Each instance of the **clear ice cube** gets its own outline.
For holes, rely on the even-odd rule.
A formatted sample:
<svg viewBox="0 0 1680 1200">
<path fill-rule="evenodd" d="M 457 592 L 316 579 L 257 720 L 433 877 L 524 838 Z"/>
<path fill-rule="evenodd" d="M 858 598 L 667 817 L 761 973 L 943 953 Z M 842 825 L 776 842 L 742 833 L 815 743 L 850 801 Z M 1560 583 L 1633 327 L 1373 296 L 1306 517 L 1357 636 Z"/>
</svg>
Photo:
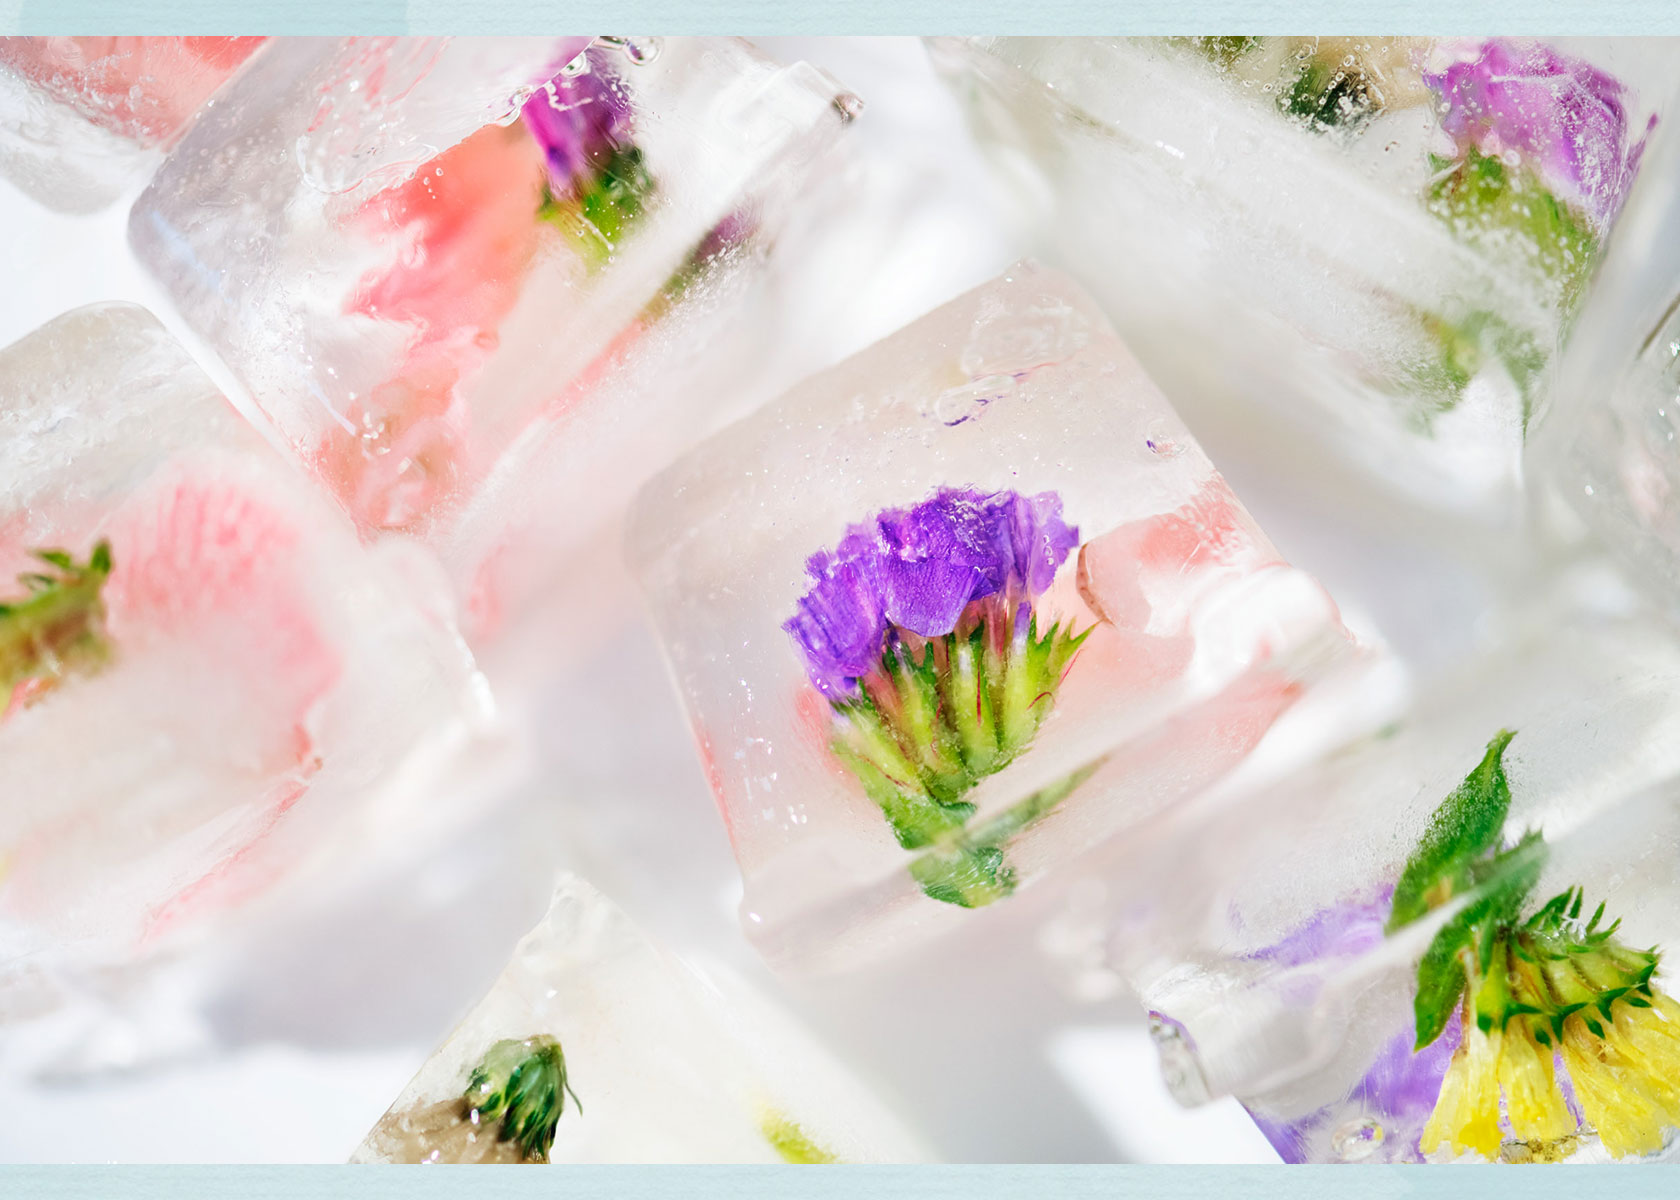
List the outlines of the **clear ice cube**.
<svg viewBox="0 0 1680 1200">
<path fill-rule="evenodd" d="M 343 515 L 251 428 L 147 311 L 112 303 L 74 311 L 0 353 L 0 766 L 8 783 L 0 807 L 0 963 L 120 960 L 163 944 L 255 893 L 300 862 L 422 745 L 444 742 L 470 712 L 473 664 L 424 591 L 444 591 L 401 546 L 368 555 Z"/>
<path fill-rule="evenodd" d="M 1225 423 L 1283 457 L 1303 431 L 1401 492 L 1431 505 L 1507 518 L 1516 505 L 1524 438 L 1548 408 L 1555 355 L 1647 145 L 1664 137 L 1672 105 L 1675 49 L 1659 39 L 1600 39 L 1555 45 L 1520 39 L 1264 38 L 939 38 L 932 51 L 1000 159 L 1050 205 L 1047 255 L 1090 285 L 1163 387 L 1184 396 L 1191 422 Z"/>
<path fill-rule="evenodd" d="M 423 1066 L 352 1157 L 357 1162 L 460 1162 L 649 1163 L 914 1161 L 924 1156 L 914 1140 L 873 1098 L 779 1009 L 723 971 L 702 971 L 655 944 L 606 898 L 573 875 L 561 879 L 545 918 L 521 940 L 496 984 Z M 558 1056 L 528 1066 L 524 1093 L 537 1101 L 500 1109 L 483 1102 L 497 1087 L 480 1080 L 509 1077 L 507 1062 L 557 1048 Z M 513 1133 L 530 1122 L 542 1124 L 552 1137 L 552 1147 L 524 1143 Z M 530 1083 L 546 1065 L 545 1087 Z"/>
<path fill-rule="evenodd" d="M 1680 139 L 1669 139 L 1654 148 L 1619 222 L 1591 294 L 1582 309 L 1561 366 L 1557 410 L 1533 442 L 1533 476 L 1573 510 L 1653 599 L 1673 612 L 1680 581 L 1680 444 L 1680 243 Z"/>
<path fill-rule="evenodd" d="M 1652 617 L 1583 618 L 1534 628 L 1424 692 L 1400 720 L 1259 791 L 1231 789 L 1170 813 L 1090 869 L 1107 891 L 1112 917 L 1108 957 L 1148 1006 L 1167 1081 L 1185 1104 L 1234 1093 L 1287 1161 L 1605 1160 L 1668 1155 L 1680 1117 L 1671 1082 L 1680 1059 L 1680 1014 L 1665 953 L 1680 928 L 1680 832 L 1672 797 L 1680 769 L 1680 647 Z M 1547 901 L 1579 888 L 1573 919 L 1548 930 L 1539 916 Z M 1474 962 L 1469 998 L 1446 985 Z M 1484 1016 L 1503 1039 L 1471 1045 Z M 1602 902 L 1596 933 L 1621 925 L 1596 944 L 1584 928 Z M 1644 951 L 1659 947 L 1654 983 Z M 1610 1036 L 1593 1033 L 1597 1012 Z"/>
<path fill-rule="evenodd" d="M 479 624 L 494 625 L 513 593 L 536 592 L 534 559 L 554 574 L 625 504 L 639 481 L 719 418 L 658 366 L 725 336 L 733 303 L 819 157 L 851 117 L 851 98 L 813 67 L 776 65 L 738 39 L 360 39 L 278 43 L 246 72 L 165 164 L 131 216 L 131 243 L 191 324 L 224 358 L 283 435 L 367 532 L 398 529 L 430 540 Z"/>
<path fill-rule="evenodd" d="M 773 962 L 827 968 L 957 920 L 1219 778 L 1243 759 L 1310 681 L 1355 657 L 1332 600 L 1312 578 L 1286 565 L 1091 300 L 1065 277 L 1024 263 L 823 374 L 707 442 L 646 486 L 631 517 L 630 549 L 744 876 L 743 924 Z"/>
<path fill-rule="evenodd" d="M 63 212 L 82 213 L 99 209 L 145 179 L 203 104 L 267 40 L 259 37 L 156 37 L 0 37 L 0 172 L 41 203 Z"/>
</svg>

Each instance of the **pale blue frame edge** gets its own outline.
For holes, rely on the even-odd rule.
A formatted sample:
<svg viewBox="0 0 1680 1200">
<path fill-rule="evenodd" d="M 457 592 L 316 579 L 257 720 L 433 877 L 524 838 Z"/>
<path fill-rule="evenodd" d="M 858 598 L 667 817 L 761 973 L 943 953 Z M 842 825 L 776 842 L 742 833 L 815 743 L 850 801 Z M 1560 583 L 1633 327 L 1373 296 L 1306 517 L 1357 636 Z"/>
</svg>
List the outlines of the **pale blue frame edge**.
<svg viewBox="0 0 1680 1200">
<path fill-rule="evenodd" d="M 1214 32 L 1356 34 L 1427 32 L 1439 34 L 1680 34 L 1680 4 L 1662 0 L 1391 0 L 1379 7 L 1340 0 L 984 0 L 850 0 L 846 4 L 749 0 L 426 0 L 136 0 L 0 0 L 0 34 L 123 34 L 562 33 L 600 26 L 628 32 L 792 35 L 976 33 L 1057 34 Z"/>
<path fill-rule="evenodd" d="M 931 1165 L 804 1167 L 756 1166 L 573 1166 L 563 1174 L 514 1168 L 209 1166 L 197 1167 L 47 1166 L 0 1168 L 0 1194 L 51 1200 L 220 1200 L 236 1195 L 262 1200 L 355 1198 L 359 1200 L 421 1200 L 468 1195 L 474 1200 L 561 1195 L 567 1200 L 661 1200 L 717 1197 L 721 1200 L 1021 1200 L 1038 1197 L 1092 1200 L 1134 1196 L 1151 1200 L 1201 1200 L 1209 1196 L 1237 1196 L 1271 1200 L 1342 1200 L 1349 1195 L 1477 1200 L 1520 1186 L 1526 1200 L 1578 1200 L 1582 1197 L 1670 1198 L 1680 1184 L 1677 1168 L 1657 1166 L 1565 1167 L 1546 1169 L 1488 1166 L 1447 1167 L 1359 1166 L 1328 1167 Z"/>
</svg>

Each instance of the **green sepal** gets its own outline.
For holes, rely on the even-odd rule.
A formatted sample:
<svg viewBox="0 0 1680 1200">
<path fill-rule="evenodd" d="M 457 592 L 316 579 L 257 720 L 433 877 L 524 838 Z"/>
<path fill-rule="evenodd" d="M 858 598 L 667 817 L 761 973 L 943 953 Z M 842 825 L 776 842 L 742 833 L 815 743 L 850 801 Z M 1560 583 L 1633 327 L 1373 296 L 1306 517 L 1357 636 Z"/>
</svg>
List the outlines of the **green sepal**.
<svg viewBox="0 0 1680 1200">
<path fill-rule="evenodd" d="M 1477 892 L 1466 905 L 1436 932 L 1419 963 L 1414 1008 L 1417 1050 L 1433 1042 L 1445 1028 L 1467 984 L 1467 967 L 1474 967 L 1478 977 L 1504 973 L 1489 971 L 1505 930 L 1518 921 L 1522 907 L 1538 881 L 1548 851 L 1539 834 L 1531 831 L 1509 850 L 1471 864 L 1466 873 L 1469 887 Z"/>
<path fill-rule="evenodd" d="M 537 216 L 569 233 L 576 242 L 588 268 L 593 271 L 605 265 L 633 223 L 642 215 L 656 186 L 646 167 L 640 148 L 632 144 L 618 145 L 592 162 L 593 170 L 586 178 L 574 180 L 572 190 L 558 195 L 547 181 Z"/>
<path fill-rule="evenodd" d="M 938 847 L 909 868 L 930 898 L 974 908 L 1012 892 L 1016 876 L 1003 860 L 1002 843 L 1014 830 L 979 835 L 963 829 L 976 807 L 966 798 L 981 781 L 1006 767 L 1028 748 L 1052 707 L 1059 681 L 1091 630 L 1076 634 L 1058 622 L 1040 637 L 1035 617 L 1028 617 L 1026 630 L 1015 627 L 1019 612 L 997 607 L 968 630 L 925 640 L 898 639 L 884 651 L 878 667 L 855 697 L 831 702 L 834 724 L 831 748 L 887 819 L 900 845 L 912 851 Z M 1019 813 L 1046 810 L 1042 797 L 1055 788 L 1026 799 L 986 825 L 988 830 L 1001 830 L 1000 821 L 1020 822 Z"/>
<path fill-rule="evenodd" d="M 1104 760 L 1099 760 L 1076 771 L 957 835 L 947 844 L 918 856 L 908 870 L 930 898 L 968 908 L 980 908 L 1012 893 L 1019 881 L 1015 871 L 1005 861 L 1003 848 L 1017 834 L 1041 819 L 1088 779 Z"/>
<path fill-rule="evenodd" d="M 1436 810 L 1396 883 L 1391 912 L 1384 931 L 1393 931 L 1416 920 L 1466 890 L 1472 884 L 1472 864 L 1498 843 L 1510 806 L 1510 790 L 1501 757 L 1515 734 L 1502 729 L 1489 743 L 1482 760 Z"/>
<path fill-rule="evenodd" d="M 1340 130 L 1352 132 L 1371 120 L 1380 109 L 1362 73 L 1355 69 L 1314 57 L 1303 66 L 1294 81 L 1278 100 L 1280 110 L 1322 131 Z"/>
<path fill-rule="evenodd" d="M 26 572 L 17 577 L 26 595 L 0 604 L 0 691 L 6 692 L 31 679 L 55 679 L 70 673 L 96 670 L 108 660 L 111 650 L 106 635 L 103 589 L 113 566 L 109 543 L 101 539 L 84 564 L 78 565 L 71 554 L 61 549 L 36 549 L 31 555 L 54 570 L 47 572 Z"/>
<path fill-rule="evenodd" d="M 506 1039 L 493 1044 L 473 1070 L 463 1097 L 471 1118 L 487 1124 L 499 1121 L 498 1140 L 516 1142 L 527 1162 L 546 1162 L 568 1093 L 581 1114 L 582 1104 L 570 1087 L 564 1055 L 557 1039 L 544 1035 L 523 1039 Z"/>
<path fill-rule="evenodd" d="M 1514 234 L 1531 248 L 1539 272 L 1556 283 L 1562 311 L 1572 310 L 1591 268 L 1599 239 L 1587 219 L 1556 198 L 1527 166 L 1509 167 L 1499 158 L 1471 148 L 1458 160 L 1431 155 L 1430 162 L 1437 176 L 1428 193 L 1428 208 L 1472 242 Z"/>
</svg>

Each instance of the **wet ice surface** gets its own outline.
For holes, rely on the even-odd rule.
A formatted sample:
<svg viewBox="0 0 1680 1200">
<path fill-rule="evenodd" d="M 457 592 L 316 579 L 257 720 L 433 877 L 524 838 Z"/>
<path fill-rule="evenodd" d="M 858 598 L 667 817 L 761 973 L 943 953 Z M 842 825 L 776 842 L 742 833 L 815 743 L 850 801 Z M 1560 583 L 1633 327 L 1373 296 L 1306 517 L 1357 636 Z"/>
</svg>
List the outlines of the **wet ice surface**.
<svg viewBox="0 0 1680 1200">
<path fill-rule="evenodd" d="M 1097 1026 L 1140 1043 L 1148 1036 L 1076 917 L 1034 909 L 1030 893 L 1000 915 L 896 962 L 817 985 L 773 980 L 738 931 L 739 873 L 648 628 L 634 616 L 621 631 L 583 638 L 569 610 L 484 662 L 502 703 L 498 739 L 444 782 L 410 842 L 369 848 L 359 864 L 255 914 L 239 938 L 147 985 L 115 978 L 75 1011 L 0 1038 L 0 1152 L 12 1159 L 330 1161 L 346 1158 L 451 1027 L 492 984 L 515 942 L 541 918 L 558 866 L 584 874 L 664 943 L 717 956 L 789 1006 L 942 1157 L 958 1161 L 1093 1161 L 1128 1156 L 1196 1162 L 1209 1141 L 1253 1139 L 1249 1119 L 1230 1102 L 1186 1119 L 1168 1105 L 1138 1106 L 1136 1072 L 1155 1069 L 1143 1053 L 1071 1072 L 1063 1032 Z M 810 270 L 857 297 L 838 317 L 807 321 L 809 359 L 781 361 L 769 395 L 846 356 L 999 271 L 1033 247 L 965 136 L 962 118 L 914 42 L 841 40 L 771 44 L 778 58 L 809 57 L 870 101 L 853 132 L 862 155 L 853 231 L 888 238 L 903 271 L 865 271 L 841 241 L 819 249 Z M 1348 472 L 1303 454 L 1300 474 L 1261 456 L 1242 432 L 1187 416 L 1198 441 L 1283 555 L 1324 582 L 1358 633 L 1378 633 L 1417 672 L 1454 664 L 1499 631 L 1495 613 L 1532 570 L 1518 544 L 1390 506 Z M 193 337 L 127 256 L 118 209 L 98 220 L 57 217 L 4 189 L 5 227 L 15 231 L 15 277 L 33 282 L 0 300 L 0 341 L 8 342 L 80 302 L 131 297 L 152 306 L 190 346 Z M 212 372 L 240 405 L 249 400 L 225 373 Z M 1333 519 L 1324 512 L 1323 486 L 1338 496 Z M 564 672 L 553 666 L 553 650 L 576 659 Z M 971 998 L 971 1003 L 930 1005 L 929 996 Z M 1041 940 L 1039 921 L 1060 918 Z M 1024 1103 L 999 1103 L 1000 1088 Z"/>
<path fill-rule="evenodd" d="M 1589 89 L 1566 79 L 1552 101 L 1529 96 L 1521 108 L 1536 129 L 1550 119 L 1589 167 L 1586 191 L 1537 153 L 1522 159 L 1514 136 L 1491 167 L 1518 207 L 1549 187 L 1570 217 L 1544 234 L 1490 217 L 1489 192 L 1466 204 L 1450 165 L 1479 160 L 1445 131 L 1457 119 L 1432 90 L 1487 52 L 1477 39 L 1209 39 L 1259 44 L 1222 51 L 1193 39 L 1099 38 L 1039 39 L 939 39 L 938 56 L 1007 177 L 1024 181 L 1045 206 L 1046 254 L 1096 290 L 1151 370 L 1192 384 L 1186 410 L 1208 424 L 1266 412 L 1269 423 L 1330 448 L 1417 501 L 1507 521 L 1519 505 L 1524 428 L 1543 419 L 1551 393 L 1551 366 L 1584 267 L 1596 259 L 1624 186 L 1606 160 L 1633 162 L 1650 117 L 1669 108 L 1671 49 L 1658 40 L 1602 39 L 1557 43 L 1572 71 L 1599 71 Z M 1598 105 L 1604 95 L 1605 124 L 1582 122 L 1576 104 Z M 1568 244 L 1555 261 L 1547 257 L 1555 235 Z"/>
<path fill-rule="evenodd" d="M 820 194 L 821 166 L 844 130 L 856 101 L 811 66 L 771 62 L 737 39 L 656 39 L 613 45 L 576 38 L 359 39 L 281 41 L 265 49 L 194 127 L 141 197 L 130 221 L 133 247 L 195 329 L 214 345 L 302 459 L 367 532 L 406 531 L 434 545 L 465 603 L 468 636 L 487 634 L 565 571 L 565 562 L 607 524 L 642 474 L 727 415 L 734 398 L 693 375 L 719 357 L 740 375 L 778 339 L 774 300 L 750 306 L 792 202 Z"/>
<path fill-rule="evenodd" d="M 199 108 L 244 62 L 262 42 L 262 38 L 86 37 L 78 38 L 0 38 L 0 44 L 0 172 L 45 205 L 69 213 L 95 212 L 147 177 Z"/>
</svg>

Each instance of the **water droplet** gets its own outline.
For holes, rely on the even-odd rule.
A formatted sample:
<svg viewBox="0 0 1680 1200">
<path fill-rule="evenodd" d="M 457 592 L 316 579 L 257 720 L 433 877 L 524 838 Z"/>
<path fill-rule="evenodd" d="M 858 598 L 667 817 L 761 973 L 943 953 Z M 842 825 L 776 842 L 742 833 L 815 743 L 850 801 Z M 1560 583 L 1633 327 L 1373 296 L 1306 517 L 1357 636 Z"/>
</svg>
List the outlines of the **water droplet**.
<svg viewBox="0 0 1680 1200">
<path fill-rule="evenodd" d="M 1384 1140 L 1385 1132 L 1381 1124 L 1373 1118 L 1363 1117 L 1342 1123 L 1331 1134 L 1331 1150 L 1340 1161 L 1347 1162 L 1361 1161 L 1371 1156 Z"/>
<path fill-rule="evenodd" d="M 1157 1050 L 1162 1077 L 1170 1093 L 1177 1102 L 1187 1107 L 1208 1103 L 1212 1097 L 1192 1044 L 1183 1026 L 1170 1018 L 1152 1011 L 1148 1018 L 1148 1030 Z"/>
</svg>

